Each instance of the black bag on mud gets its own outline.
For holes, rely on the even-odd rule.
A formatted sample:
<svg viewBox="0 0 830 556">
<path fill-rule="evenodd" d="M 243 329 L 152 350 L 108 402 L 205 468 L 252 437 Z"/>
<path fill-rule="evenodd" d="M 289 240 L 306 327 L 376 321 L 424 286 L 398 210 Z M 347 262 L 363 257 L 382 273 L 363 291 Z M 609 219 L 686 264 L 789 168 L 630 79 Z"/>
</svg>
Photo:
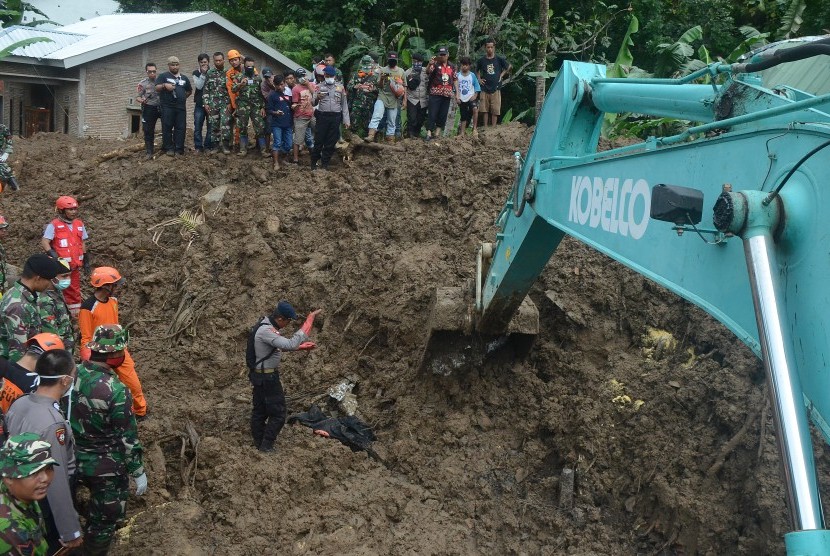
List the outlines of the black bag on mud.
<svg viewBox="0 0 830 556">
<path fill-rule="evenodd" d="M 261 326 L 269 324 L 269 322 L 262 317 L 251 329 L 247 340 L 246 353 L 246 365 L 249 371 L 252 371 L 273 355 L 277 348 L 273 348 L 266 356 L 258 360 L 256 357 L 255 346 L 255 337 L 258 330 Z"/>
</svg>

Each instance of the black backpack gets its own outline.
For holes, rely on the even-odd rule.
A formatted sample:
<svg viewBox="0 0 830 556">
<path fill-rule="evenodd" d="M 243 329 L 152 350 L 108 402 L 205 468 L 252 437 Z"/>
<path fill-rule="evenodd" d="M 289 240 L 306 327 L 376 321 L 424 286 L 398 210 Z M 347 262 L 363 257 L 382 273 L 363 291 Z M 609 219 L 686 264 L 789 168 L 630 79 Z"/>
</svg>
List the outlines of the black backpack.
<svg viewBox="0 0 830 556">
<path fill-rule="evenodd" d="M 277 349 L 278 348 L 273 348 L 266 356 L 258 360 L 257 361 L 255 350 L 255 337 L 258 330 L 261 326 L 269 324 L 269 322 L 263 316 L 251 329 L 247 340 L 246 353 L 246 364 L 249 371 L 253 371 L 259 365 L 272 356 Z"/>
</svg>

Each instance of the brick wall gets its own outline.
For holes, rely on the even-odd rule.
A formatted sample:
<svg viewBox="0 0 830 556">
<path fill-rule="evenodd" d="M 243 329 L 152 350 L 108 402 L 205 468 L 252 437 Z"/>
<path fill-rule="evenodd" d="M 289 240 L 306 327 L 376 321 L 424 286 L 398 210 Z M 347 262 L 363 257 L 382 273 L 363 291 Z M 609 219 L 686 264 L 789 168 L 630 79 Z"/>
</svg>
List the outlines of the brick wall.
<svg viewBox="0 0 830 556">
<path fill-rule="evenodd" d="M 65 130 L 66 115 L 69 115 L 69 132 L 77 135 L 78 82 L 71 80 L 78 79 L 79 69 L 66 70 L 59 68 L 4 62 L 0 62 L 0 78 L 3 82 L 2 103 L 2 122 L 16 134 L 22 134 L 20 115 L 22 102 L 23 111 L 33 103 L 32 89 L 40 89 L 41 98 L 46 98 L 47 102 L 39 102 L 42 106 L 52 108 L 52 129 L 61 133 Z"/>
<path fill-rule="evenodd" d="M 212 57 L 214 51 L 228 52 L 232 47 L 256 59 L 256 66 L 260 68 L 267 66 L 282 71 L 285 67 L 266 57 L 264 53 L 251 47 L 216 25 L 212 24 L 138 47 L 85 65 L 86 75 L 83 80 L 85 91 L 82 136 L 112 139 L 124 138 L 130 135 L 130 116 L 141 112 L 134 111 L 139 107 L 134 100 L 137 83 L 145 77 L 144 66 L 147 62 L 157 63 L 159 73 L 167 70 L 167 57 L 173 55 L 180 59 L 180 72 L 190 78 L 194 69 L 198 67 L 197 56 L 204 51 Z M 188 103 L 187 118 L 188 138 L 186 144 L 192 147 L 193 103 L 192 96 Z M 231 67 L 226 61 L 226 68 Z"/>
</svg>

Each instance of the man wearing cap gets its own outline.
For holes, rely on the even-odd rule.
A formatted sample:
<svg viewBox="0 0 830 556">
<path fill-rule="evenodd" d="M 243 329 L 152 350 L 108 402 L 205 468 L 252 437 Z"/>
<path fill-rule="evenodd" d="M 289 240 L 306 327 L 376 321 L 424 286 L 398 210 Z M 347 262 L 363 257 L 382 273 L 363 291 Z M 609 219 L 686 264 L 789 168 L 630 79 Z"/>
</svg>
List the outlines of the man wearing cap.
<svg viewBox="0 0 830 556">
<path fill-rule="evenodd" d="M 19 279 L 0 300 L 0 356 L 15 362 L 22 357 L 26 341 L 42 331 L 42 327 L 38 304 L 38 296 L 51 285 L 56 276 L 65 273 L 66 267 L 57 260 L 44 253 L 30 256 L 25 263 Z"/>
<path fill-rule="evenodd" d="M 260 85 L 260 91 L 262 96 L 266 103 L 269 95 L 276 90 L 277 90 L 274 84 L 275 73 L 268 67 L 263 67 L 261 73 L 262 77 L 262 81 Z M 272 125 L 271 118 L 266 108 L 264 132 L 266 151 L 271 142 L 271 129 Z"/>
<path fill-rule="evenodd" d="M 156 80 L 156 90 L 159 94 L 162 117 L 162 148 L 168 156 L 183 155 L 186 129 L 186 100 L 192 93 L 192 87 L 189 79 L 180 73 L 179 59 L 175 56 L 169 56 L 168 61 L 168 71 L 159 75 Z"/>
<path fill-rule="evenodd" d="M 294 72 L 297 83 L 292 90 L 292 108 L 294 120 L 293 147 L 293 162 L 298 163 L 300 143 L 304 140 L 307 148 L 313 148 L 313 132 L 315 126 L 313 101 L 316 93 L 316 85 L 313 80 L 307 79 L 305 69 L 299 68 Z"/>
<path fill-rule="evenodd" d="M 349 107 L 350 114 L 353 124 L 352 128 L 354 133 L 361 137 L 365 137 L 370 123 L 374 106 L 377 99 L 377 76 L 374 70 L 374 62 L 370 55 L 366 55 L 361 58 L 359 69 L 352 76 L 348 84 L 348 89 L 350 102 Z"/>
<path fill-rule="evenodd" d="M 340 135 L 340 126 L 341 122 L 348 129 L 350 125 L 347 94 L 343 85 L 335 81 L 335 68 L 331 66 L 326 66 L 323 71 L 324 75 L 324 82 L 319 84 L 317 92 L 316 125 L 314 142 L 315 144 L 311 154 L 311 169 L 316 171 L 318 162 L 322 160 L 322 170 L 328 170 L 329 163 Z"/>
<path fill-rule="evenodd" d="M 286 415 L 285 397 L 279 373 L 282 351 L 297 351 L 306 342 L 316 315 L 320 313 L 319 309 L 311 312 L 300 329 L 289 338 L 280 335 L 279 331 L 298 317 L 294 309 L 287 301 L 280 301 L 272 314 L 261 319 L 254 335 L 254 349 L 257 362 L 249 373 L 249 379 L 253 387 L 253 407 L 251 417 L 251 431 L 254 444 L 260 451 L 269 452 L 273 450 L 276 439 L 285 423 Z"/>
<path fill-rule="evenodd" d="M 38 360 L 35 369 L 39 377 L 39 384 L 35 393 L 27 394 L 15 401 L 6 415 L 6 425 L 8 432 L 12 436 L 26 432 L 35 433 L 42 440 L 50 444 L 52 456 L 60 465 L 48 490 L 46 499 L 39 502 L 46 524 L 46 537 L 51 551 L 57 551 L 63 546 L 76 549 L 82 542 L 80 522 L 74 507 L 71 485 L 74 480 L 75 467 L 74 439 L 66 418 L 59 408 L 60 399 L 70 394 L 77 372 L 72 355 L 65 350 L 55 349 L 43 354 Z"/>
<path fill-rule="evenodd" d="M 160 115 L 159 95 L 155 88 L 155 81 L 157 74 L 157 67 L 155 63 L 149 62 L 145 65 L 146 77 L 138 83 L 136 100 L 142 106 L 142 121 L 145 146 L 145 154 L 147 159 L 153 158 L 156 125 Z"/>
<path fill-rule="evenodd" d="M 40 333 L 29 339 L 26 344 L 26 350 L 20 360 L 13 362 L 0 358 L 0 376 L 3 380 L 0 389 L 0 419 L 4 416 L 16 400 L 25 394 L 34 392 L 39 384 L 39 378 L 35 370 L 37 361 L 44 352 L 58 349 L 63 350 L 65 345 L 57 335 L 50 333 Z M 0 434 L 0 442 L 9 436 L 4 426 Z"/>
<path fill-rule="evenodd" d="M 386 115 L 386 140 L 394 142 L 398 112 L 400 104 L 400 99 L 406 100 L 406 89 L 404 85 L 405 75 L 404 70 L 398 66 L 398 57 L 396 52 L 389 52 L 387 56 L 387 65 L 379 70 L 377 86 L 379 96 L 375 102 L 368 133 L 368 140 L 373 141 L 382 118 Z"/>
<path fill-rule="evenodd" d="M 424 55 L 418 52 L 412 53 L 412 67 L 405 72 L 405 76 L 407 89 L 406 101 L 407 121 L 407 136 L 413 138 L 419 137 L 426 117 L 428 100 L 427 89 L 428 76 L 423 65 Z"/>
<path fill-rule="evenodd" d="M 239 51 L 231 49 L 228 53 L 228 60 L 231 66 L 226 73 L 226 88 L 229 94 L 231 123 L 231 146 L 233 146 L 233 142 L 238 141 L 239 135 L 239 130 L 235 126 L 235 118 L 237 93 L 233 91 L 233 85 L 238 75 L 244 73 L 243 58 Z M 230 149 L 229 151 L 224 154 L 230 154 Z"/>
<path fill-rule="evenodd" d="M 0 489 L 0 553 L 22 555 L 44 556 L 50 551 L 44 535 L 44 521 L 39 507 L 36 502 L 46 497 L 48 488 L 53 479 L 55 466 L 59 463 L 52 457 L 49 444 L 41 440 L 33 433 L 24 433 L 10 438 L 0 450 L 0 475 L 3 479 Z"/>
<path fill-rule="evenodd" d="M 208 117 L 208 129 L 211 135 L 211 143 L 215 149 L 221 146 L 223 154 L 230 154 L 230 146 L 232 138 L 232 131 L 230 97 L 226 84 L 226 72 L 224 68 L 224 53 L 216 51 L 213 55 L 213 61 L 214 67 L 209 70 L 206 75 L 203 97 L 203 104 Z"/>
<path fill-rule="evenodd" d="M 235 124 L 239 134 L 239 156 L 247 156 L 248 138 L 248 128 L 249 120 L 253 129 L 255 140 L 262 154 L 267 155 L 265 145 L 264 128 L 265 102 L 261 94 L 261 83 L 262 79 L 255 67 L 255 60 L 247 55 L 244 59 L 244 67 L 242 72 L 234 74 L 232 91 L 236 96 L 235 103 Z"/>
<path fill-rule="evenodd" d="M 118 325 L 102 325 L 95 330 L 92 340 L 87 346 L 91 351 L 90 360 L 82 362 L 78 367 L 78 377 L 72 396 L 71 425 L 76 443 L 77 475 L 78 483 L 90 489 L 90 498 L 84 536 L 86 554 L 106 554 L 116 530 L 126 516 L 126 504 L 129 493 L 129 476 L 134 477 L 136 484 L 136 495 L 141 496 L 147 491 L 147 481 L 142 458 L 143 449 L 138 439 L 136 420 L 131 410 L 132 401 L 129 391 L 115 374 L 114 369 L 123 363 L 125 348 L 128 342 L 128 333 Z"/>
<path fill-rule="evenodd" d="M 71 272 L 67 267 L 64 273 L 57 275 L 51 286 L 38 296 L 38 305 L 41 321 L 41 329 L 45 332 L 53 333 L 61 337 L 66 350 L 73 354 L 75 345 L 75 332 L 70 310 L 62 293 L 71 285 Z"/>
<path fill-rule="evenodd" d="M 446 47 L 440 47 L 436 57 L 432 58 L 425 71 L 429 75 L 428 86 L 428 119 L 426 140 L 429 141 L 433 137 L 439 137 L 441 133 L 441 128 L 445 125 L 450 104 L 455 93 L 456 71 L 453 65 L 448 62 L 449 53 Z"/>
<path fill-rule="evenodd" d="M 195 91 L 194 96 L 194 147 L 197 153 L 212 149 L 210 121 L 208 121 L 206 133 L 203 138 L 203 130 L 206 118 L 206 112 L 204 106 L 204 88 L 207 78 L 207 73 L 209 70 L 209 57 L 207 53 L 201 53 L 197 58 L 198 68 L 193 71 L 193 83 Z"/>
</svg>

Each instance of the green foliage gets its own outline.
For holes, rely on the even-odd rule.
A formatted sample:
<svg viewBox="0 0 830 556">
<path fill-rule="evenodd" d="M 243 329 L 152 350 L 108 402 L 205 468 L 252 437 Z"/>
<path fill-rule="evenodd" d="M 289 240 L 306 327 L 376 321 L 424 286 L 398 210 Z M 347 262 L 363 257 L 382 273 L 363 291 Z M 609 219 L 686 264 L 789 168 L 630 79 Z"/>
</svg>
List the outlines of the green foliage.
<svg viewBox="0 0 830 556">
<path fill-rule="evenodd" d="M 607 71 L 607 77 L 614 78 L 619 78 L 624 77 L 629 74 L 633 65 L 633 55 L 629 49 L 635 45 L 631 36 L 639 31 L 639 22 L 636 16 L 632 15 L 627 31 L 621 42 L 621 45 L 614 63 Z"/>
<path fill-rule="evenodd" d="M 43 12 L 35 8 L 31 4 L 18 0 L 0 0 L 0 22 L 4 28 L 13 25 L 20 25 L 23 17 L 23 11 L 31 11 L 46 18 L 49 18 Z M 16 42 L 0 50 L 0 59 L 8 57 L 15 50 L 33 44 L 41 42 L 54 42 L 50 39 L 45 37 L 34 37 Z M 46 19 L 24 24 L 24 26 L 35 26 L 41 23 L 54 23 Z"/>
<path fill-rule="evenodd" d="M 326 45 L 322 41 L 317 33 L 308 28 L 302 28 L 292 23 L 277 26 L 275 31 L 257 33 L 266 44 L 278 50 L 288 57 L 305 67 L 311 67 L 313 55 L 326 49 Z"/>
</svg>

